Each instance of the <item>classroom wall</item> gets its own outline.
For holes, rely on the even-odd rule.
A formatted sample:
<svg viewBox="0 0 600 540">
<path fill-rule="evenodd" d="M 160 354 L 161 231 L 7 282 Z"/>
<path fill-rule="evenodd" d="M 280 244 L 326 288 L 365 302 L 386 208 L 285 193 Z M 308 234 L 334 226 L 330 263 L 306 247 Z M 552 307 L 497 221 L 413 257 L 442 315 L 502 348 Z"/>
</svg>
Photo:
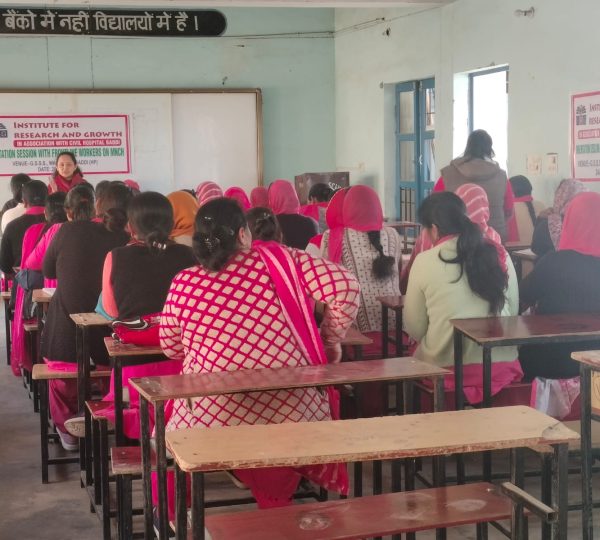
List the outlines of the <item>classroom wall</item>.
<svg viewBox="0 0 600 540">
<path fill-rule="evenodd" d="M 455 99 L 461 99 L 454 90 L 455 74 L 508 63 L 510 72 L 508 140 L 509 144 L 508 175 L 526 174 L 526 156 L 558 152 L 558 174 L 549 174 L 543 169 L 541 176 L 530 176 L 539 197 L 548 203 L 560 178 L 570 176 L 569 145 L 570 95 L 577 92 L 599 90 L 600 55 L 595 54 L 600 44 L 600 37 L 593 27 L 593 21 L 600 18 L 600 3 L 596 0 L 579 0 L 575 3 L 556 0 L 525 2 L 521 0 L 457 0 L 453 4 L 390 20 L 405 15 L 397 10 L 336 10 L 336 28 L 343 28 L 358 22 L 357 15 L 365 22 L 383 14 L 389 21 L 364 30 L 336 35 L 336 156 L 338 169 L 350 169 L 352 182 L 372 183 L 385 197 L 387 214 L 393 215 L 394 183 L 393 100 L 390 93 L 394 83 L 435 76 L 437 93 L 436 144 L 438 168 L 443 167 L 463 145 L 458 140 L 464 137 L 464 119 L 455 114 Z M 527 9 L 533 5 L 537 11 L 532 19 L 513 15 L 516 9 Z"/>
<path fill-rule="evenodd" d="M 329 9 L 222 9 L 228 20 L 227 37 L 205 39 L 175 38 L 4 37 L 0 38 L 0 69 L 3 89 L 24 88 L 28 89 L 179 88 L 261 88 L 263 92 L 264 148 L 264 170 L 266 183 L 278 178 L 290 178 L 302 172 L 332 170 L 335 164 L 334 79 L 334 43 L 332 37 L 235 38 L 239 36 L 332 31 L 334 23 L 334 11 Z M 0 180 L 0 198 L 6 198 L 8 180 Z M 189 178 L 190 185 L 196 185 L 198 179 Z"/>
</svg>

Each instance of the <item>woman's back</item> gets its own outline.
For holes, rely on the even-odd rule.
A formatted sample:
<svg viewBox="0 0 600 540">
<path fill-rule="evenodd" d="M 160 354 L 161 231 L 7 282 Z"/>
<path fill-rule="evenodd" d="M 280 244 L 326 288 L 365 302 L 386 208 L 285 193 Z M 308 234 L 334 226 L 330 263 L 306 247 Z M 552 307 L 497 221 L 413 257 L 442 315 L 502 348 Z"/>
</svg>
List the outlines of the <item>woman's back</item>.
<svg viewBox="0 0 600 540">
<path fill-rule="evenodd" d="M 161 321 L 161 344 L 167 355 L 173 358 L 183 357 L 183 373 L 192 373 L 302 366 L 310 365 L 285 316 L 273 282 L 258 252 L 254 250 L 239 251 L 219 272 L 210 272 L 199 266 L 186 269 L 174 278 Z M 180 426 L 182 422 L 200 422 L 205 425 L 229 425 L 243 423 L 277 423 L 285 421 L 322 420 L 329 417 L 329 405 L 315 389 L 243 394 L 202 398 L 195 401 L 193 421 L 189 417 L 190 412 L 185 403 L 177 401 L 170 426 Z M 328 334 L 343 333 L 350 322 L 343 315 L 343 296 L 353 305 L 357 294 L 355 285 L 329 263 L 296 250 L 289 250 L 298 270 L 301 287 L 309 292 L 309 296 L 330 304 L 333 297 L 338 299 L 337 313 L 328 324 Z M 273 397 L 283 408 L 262 405 L 265 394 L 269 395 L 267 401 L 272 403 Z"/>
<path fill-rule="evenodd" d="M 341 264 L 357 277 L 361 287 L 361 302 L 357 318 L 357 324 L 360 331 L 365 332 L 381 331 L 382 327 L 381 312 L 381 304 L 375 299 L 379 296 L 395 296 L 400 295 L 399 277 L 399 267 L 402 251 L 401 240 L 398 234 L 393 228 L 385 227 L 380 231 L 380 240 L 385 255 L 393 257 L 395 261 L 390 275 L 384 278 L 376 278 L 373 272 L 373 261 L 379 254 L 369 240 L 367 233 L 351 229 L 344 229 Z M 326 231 L 323 241 L 322 253 L 328 253 L 329 235 Z"/>
<path fill-rule="evenodd" d="M 532 219 L 528 204 L 527 202 L 515 202 L 514 205 L 515 217 L 517 226 L 518 240 L 520 243 L 531 245 L 535 224 Z M 544 205 L 539 201 L 534 200 L 531 203 L 533 207 L 536 218 L 543 209 L 544 211 Z"/>
<path fill-rule="evenodd" d="M 410 275 L 404 307 L 404 320 L 408 334 L 420 342 L 416 354 L 419 358 L 444 366 L 450 366 L 454 364 L 453 341 L 453 328 L 449 320 L 459 318 L 474 318 L 490 316 L 489 302 L 472 292 L 465 271 L 460 279 L 460 265 L 441 261 L 440 254 L 446 261 L 456 257 L 456 238 L 451 238 L 416 257 Z M 500 315 L 516 315 L 518 311 L 518 291 L 515 271 L 509 257 L 505 257 L 508 270 L 508 288 L 506 292 L 506 301 Z M 480 363 L 482 357 L 480 348 L 470 341 L 464 340 L 464 363 Z M 513 361 L 516 357 L 516 350 L 511 347 L 493 349 L 493 361 Z"/>
<path fill-rule="evenodd" d="M 110 279 L 112 289 L 118 313 L 118 318 L 125 319 L 162 311 L 163 306 L 173 277 L 180 271 L 197 263 L 191 249 L 187 246 L 176 244 L 170 244 L 161 252 L 152 251 L 144 244 L 138 243 L 117 248 L 111 252 L 112 269 Z"/>
</svg>

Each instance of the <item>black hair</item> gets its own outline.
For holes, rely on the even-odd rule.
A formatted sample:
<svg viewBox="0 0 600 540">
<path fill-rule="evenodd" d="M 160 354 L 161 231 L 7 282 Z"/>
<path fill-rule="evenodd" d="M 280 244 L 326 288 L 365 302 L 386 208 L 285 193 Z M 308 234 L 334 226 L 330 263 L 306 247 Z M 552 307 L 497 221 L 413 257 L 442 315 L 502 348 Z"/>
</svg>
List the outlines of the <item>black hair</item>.
<svg viewBox="0 0 600 540">
<path fill-rule="evenodd" d="M 520 197 L 531 196 L 532 192 L 532 185 L 528 178 L 522 175 L 512 176 L 509 180 L 515 197 Z M 535 226 L 537 219 L 535 209 L 531 201 L 526 201 L 526 203 L 531 220 L 532 224 Z"/>
<path fill-rule="evenodd" d="M 107 180 L 103 180 L 99 182 L 98 182 L 95 188 L 96 198 L 99 198 L 103 196 L 106 190 L 110 185 L 111 181 Z"/>
<path fill-rule="evenodd" d="M 243 212 L 237 201 L 227 198 L 221 197 L 208 202 L 199 209 L 195 219 L 195 233 L 193 237 L 193 251 L 202 266 L 209 270 L 218 271 L 222 269 L 233 254 L 239 249 L 238 240 L 239 229 L 247 227 L 247 222 Z"/>
<path fill-rule="evenodd" d="M 85 184 L 78 184 L 70 189 L 67 194 L 64 205 L 66 210 L 70 212 L 72 221 L 89 221 L 93 218 L 95 213 L 94 206 L 94 192 Z"/>
<path fill-rule="evenodd" d="M 83 176 L 83 174 L 77 163 L 76 157 L 74 153 L 70 151 L 62 151 L 56 156 L 55 165 L 58 163 L 59 158 L 63 156 L 67 156 L 71 158 L 76 167 L 72 175 L 78 174 Z M 61 174 L 57 171 L 56 165 L 52 176 L 55 177 Z"/>
<path fill-rule="evenodd" d="M 129 203 L 133 197 L 131 190 L 122 182 L 111 182 L 102 195 L 97 197 L 97 214 L 103 221 L 106 228 L 112 232 L 118 232 L 123 231 L 127 223 L 127 208 Z"/>
<path fill-rule="evenodd" d="M 22 194 L 23 202 L 30 207 L 35 206 L 44 206 L 48 195 L 48 189 L 45 183 L 39 180 L 31 180 L 22 186 Z"/>
<path fill-rule="evenodd" d="M 10 187 L 13 198 L 18 203 L 22 202 L 22 187 L 28 182 L 32 180 L 27 174 L 23 173 L 19 173 L 12 176 L 10 182 Z"/>
<path fill-rule="evenodd" d="M 380 279 L 384 279 L 393 275 L 394 270 L 393 269 L 395 261 L 394 257 L 385 255 L 383 249 L 381 242 L 381 231 L 377 230 L 378 231 L 371 231 L 367 232 L 368 237 L 371 244 L 377 251 L 378 253 L 377 257 L 373 260 L 372 269 L 375 278 Z"/>
<path fill-rule="evenodd" d="M 479 227 L 470 220 L 466 214 L 466 208 L 463 201 L 456 194 L 449 192 L 441 192 L 432 194 L 424 200 L 419 209 L 418 214 L 420 223 L 427 228 L 437 225 L 439 237 L 450 235 L 458 235 L 457 248 L 457 256 L 452 259 L 444 259 L 440 252 L 439 259 L 446 263 L 460 265 L 460 275 L 456 281 L 460 280 L 465 271 L 469 286 L 474 293 L 489 303 L 490 314 L 498 314 L 502 309 L 505 302 L 505 293 L 508 283 L 508 277 L 500 263 L 496 247 L 485 240 Z"/>
<path fill-rule="evenodd" d="M 197 200 L 196 192 L 192 189 L 183 189 L 179 191 L 185 192 L 193 196 L 195 200 L 196 198 Z"/>
<path fill-rule="evenodd" d="M 480 129 L 474 131 L 469 135 L 463 156 L 468 161 L 477 158 L 481 159 L 492 158 L 495 156 L 492 146 L 493 142 L 491 136 L 484 130 Z"/>
<path fill-rule="evenodd" d="M 50 194 L 47 198 L 45 208 L 45 214 L 48 224 L 52 224 L 61 223 L 67 221 L 67 218 L 65 210 L 66 193 L 60 191 Z"/>
<path fill-rule="evenodd" d="M 173 228 L 174 220 L 173 208 L 169 200 L 163 195 L 157 192 L 144 192 L 133 197 L 129 203 L 127 210 L 127 215 L 131 230 L 139 240 L 144 242 L 149 249 L 154 253 L 163 253 L 169 242 L 169 237 Z"/>
<path fill-rule="evenodd" d="M 312 186 L 309 191 L 308 196 L 308 200 L 315 198 L 319 202 L 328 202 L 332 197 L 334 192 L 332 188 L 328 184 L 322 183 L 317 183 Z"/>
<path fill-rule="evenodd" d="M 276 217 L 270 209 L 265 207 L 254 207 L 246 213 L 246 217 L 253 240 L 271 241 L 282 242 L 282 232 Z"/>
</svg>

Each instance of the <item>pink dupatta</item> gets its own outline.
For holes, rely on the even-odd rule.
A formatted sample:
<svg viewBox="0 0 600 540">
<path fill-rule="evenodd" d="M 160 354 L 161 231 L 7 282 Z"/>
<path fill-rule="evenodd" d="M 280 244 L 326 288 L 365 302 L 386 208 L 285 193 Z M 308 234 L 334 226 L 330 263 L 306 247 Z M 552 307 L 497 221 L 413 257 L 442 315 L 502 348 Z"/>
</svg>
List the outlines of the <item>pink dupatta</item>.
<svg viewBox="0 0 600 540">
<path fill-rule="evenodd" d="M 307 295 L 301 286 L 296 266 L 288 250 L 275 242 L 254 241 L 253 248 L 257 251 L 265 264 L 273 282 L 285 317 L 301 351 L 312 365 L 323 365 L 327 363 L 327 359 L 321 337 L 318 331 L 316 323 L 309 307 Z M 302 472 L 308 477 L 330 489 L 334 489 L 342 493 L 347 493 L 348 487 L 348 479 L 346 467 L 342 464 L 327 464 L 320 466 L 302 468 Z M 340 417 L 340 405 L 339 394 L 333 387 L 328 387 L 327 391 L 332 419 L 337 421 Z"/>
</svg>

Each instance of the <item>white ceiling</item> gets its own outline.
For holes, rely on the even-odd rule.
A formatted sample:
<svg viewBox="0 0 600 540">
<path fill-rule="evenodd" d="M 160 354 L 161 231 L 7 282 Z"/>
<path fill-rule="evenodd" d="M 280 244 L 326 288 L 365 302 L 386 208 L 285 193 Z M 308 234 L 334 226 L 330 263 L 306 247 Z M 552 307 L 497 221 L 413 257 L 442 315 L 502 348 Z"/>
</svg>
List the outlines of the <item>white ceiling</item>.
<svg viewBox="0 0 600 540">
<path fill-rule="evenodd" d="M 406 7 L 421 4 L 432 6 L 439 6 L 453 2 L 455 0 L 46 0 L 39 2 L 28 0 L 10 0 L 10 5 L 15 6 L 23 5 L 29 7 L 55 7 L 78 6 L 148 8 L 156 7 L 171 8 L 181 7 L 190 9 L 195 8 L 232 6 L 239 7 L 307 7 L 352 8 Z"/>
</svg>

